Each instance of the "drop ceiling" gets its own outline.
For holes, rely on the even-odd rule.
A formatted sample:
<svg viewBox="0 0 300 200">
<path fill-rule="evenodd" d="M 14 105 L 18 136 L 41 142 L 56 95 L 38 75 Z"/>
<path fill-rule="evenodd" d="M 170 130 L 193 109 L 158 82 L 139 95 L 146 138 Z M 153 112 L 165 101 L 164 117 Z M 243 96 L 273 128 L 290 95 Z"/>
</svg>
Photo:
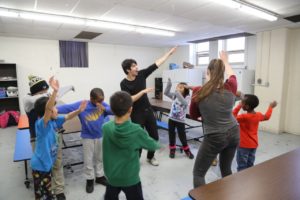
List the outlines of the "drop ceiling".
<svg viewBox="0 0 300 200">
<path fill-rule="evenodd" d="M 287 27 L 293 28 L 300 27 L 300 23 L 293 23 L 282 18 L 285 17 L 300 14 L 300 0 L 248 0 L 247 2 L 271 11 L 280 15 L 279 21 L 271 22 L 220 5 L 210 0 L 0 0 L 0 7 L 12 8 L 15 9 L 66 15 L 103 20 L 109 20 L 145 26 L 152 26 L 176 31 L 176 35 L 172 37 L 142 34 L 134 32 L 117 30 L 112 30 L 81 25 L 73 25 L 61 23 L 49 23 L 32 20 L 18 19 L 0 17 L 0 36 L 7 36 L 46 39 L 65 40 L 75 40 L 74 37 L 82 31 L 99 32 L 103 34 L 90 41 L 100 43 L 130 45 L 135 45 L 159 47 L 184 44 L 188 41 L 199 40 L 207 38 L 243 32 L 255 33 L 266 30 Z"/>
</svg>

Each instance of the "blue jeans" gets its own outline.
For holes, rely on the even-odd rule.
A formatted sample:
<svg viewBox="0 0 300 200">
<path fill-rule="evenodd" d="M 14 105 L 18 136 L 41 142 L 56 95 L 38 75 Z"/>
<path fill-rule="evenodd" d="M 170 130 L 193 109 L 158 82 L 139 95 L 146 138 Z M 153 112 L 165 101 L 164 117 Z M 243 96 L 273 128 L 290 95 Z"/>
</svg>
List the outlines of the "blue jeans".
<svg viewBox="0 0 300 200">
<path fill-rule="evenodd" d="M 256 148 L 243 148 L 239 147 L 237 151 L 237 166 L 238 164 L 237 170 L 240 171 L 247 168 L 252 167 L 254 164 L 255 158 Z"/>
</svg>

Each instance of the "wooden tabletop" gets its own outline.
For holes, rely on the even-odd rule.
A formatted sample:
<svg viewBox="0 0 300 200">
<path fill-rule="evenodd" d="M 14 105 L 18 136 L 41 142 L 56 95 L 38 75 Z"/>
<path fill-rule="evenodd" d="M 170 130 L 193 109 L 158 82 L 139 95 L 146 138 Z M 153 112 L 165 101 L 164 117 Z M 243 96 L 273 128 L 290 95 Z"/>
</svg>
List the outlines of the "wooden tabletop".
<svg viewBox="0 0 300 200">
<path fill-rule="evenodd" d="M 300 148 L 272 159 L 245 170 L 211 183 L 197 188 L 190 191 L 189 194 L 192 199 L 199 200 L 221 200 L 274 200 L 300 200 Z"/>
<path fill-rule="evenodd" d="M 18 129 L 28 129 L 29 128 L 29 124 L 27 115 L 25 114 L 24 114 L 20 115 L 20 116 L 18 124 Z"/>
</svg>

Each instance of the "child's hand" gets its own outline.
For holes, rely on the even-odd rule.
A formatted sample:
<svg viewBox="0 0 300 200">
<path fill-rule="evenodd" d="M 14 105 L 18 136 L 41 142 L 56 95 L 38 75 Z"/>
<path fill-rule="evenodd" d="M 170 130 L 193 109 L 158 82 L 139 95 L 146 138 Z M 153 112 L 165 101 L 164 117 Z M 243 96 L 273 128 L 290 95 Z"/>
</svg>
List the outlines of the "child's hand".
<svg viewBox="0 0 300 200">
<path fill-rule="evenodd" d="M 49 80 L 49 84 L 54 91 L 58 91 L 59 89 L 59 84 L 58 80 L 55 80 L 53 75 Z"/>
<path fill-rule="evenodd" d="M 274 102 L 271 102 L 269 106 L 273 108 L 277 106 L 277 102 L 276 101 L 272 101 Z"/>
<path fill-rule="evenodd" d="M 168 79 L 168 83 L 171 83 L 171 79 L 169 77 Z"/>
<path fill-rule="evenodd" d="M 104 112 L 105 111 L 105 107 L 100 103 L 96 103 L 96 105 L 97 107 L 100 112 Z"/>
<path fill-rule="evenodd" d="M 85 101 L 82 101 L 79 107 L 79 111 L 82 112 L 86 109 L 87 103 L 89 101 L 83 100 Z"/>
</svg>

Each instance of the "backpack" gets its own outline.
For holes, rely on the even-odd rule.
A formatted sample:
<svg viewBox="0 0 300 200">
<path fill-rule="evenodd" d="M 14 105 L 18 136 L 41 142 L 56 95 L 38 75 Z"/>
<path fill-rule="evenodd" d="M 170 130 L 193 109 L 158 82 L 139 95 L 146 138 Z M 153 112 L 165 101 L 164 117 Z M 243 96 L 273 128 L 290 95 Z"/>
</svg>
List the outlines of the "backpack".
<svg viewBox="0 0 300 200">
<path fill-rule="evenodd" d="M 4 113 L 0 115 L 0 126 L 1 128 L 5 128 L 9 126 L 17 125 L 19 121 L 20 115 L 20 113 L 16 111 L 8 111 L 4 112 Z"/>
</svg>

